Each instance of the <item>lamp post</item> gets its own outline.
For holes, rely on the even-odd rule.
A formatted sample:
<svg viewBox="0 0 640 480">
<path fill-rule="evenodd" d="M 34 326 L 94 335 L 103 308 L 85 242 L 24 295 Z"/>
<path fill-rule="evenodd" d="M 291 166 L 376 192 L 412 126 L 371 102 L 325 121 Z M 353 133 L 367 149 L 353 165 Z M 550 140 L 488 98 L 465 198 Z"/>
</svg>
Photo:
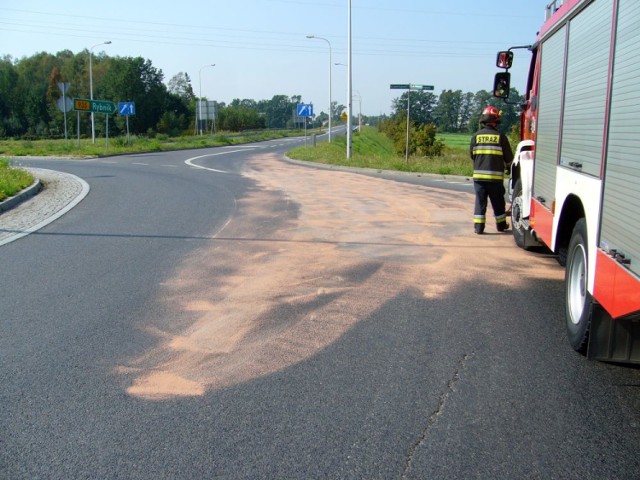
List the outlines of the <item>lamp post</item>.
<svg viewBox="0 0 640 480">
<path fill-rule="evenodd" d="M 347 138 L 346 155 L 347 159 L 351 159 L 352 155 L 352 77 L 352 37 L 351 0 L 348 0 L 348 74 L 348 78 L 347 80 L 348 90 L 347 94 L 348 104 L 347 133 Z"/>
<path fill-rule="evenodd" d="M 360 132 L 362 129 L 362 115 L 361 111 L 362 101 L 362 97 L 359 91 L 356 90 L 354 96 L 358 99 L 359 103 L 359 107 L 358 124 L 358 131 Z"/>
<path fill-rule="evenodd" d="M 323 37 L 319 37 L 314 35 L 307 35 L 307 38 L 312 39 L 316 39 L 326 41 L 329 47 L 329 113 L 328 136 L 328 142 L 331 143 L 332 117 L 332 51 L 331 44 L 329 40 Z"/>
<path fill-rule="evenodd" d="M 202 88 L 201 73 L 204 68 L 210 67 L 214 67 L 216 65 L 214 64 L 208 64 L 203 66 L 202 66 L 199 71 L 199 109 L 199 113 L 196 119 L 197 129 L 195 130 L 199 131 L 199 134 L 202 135 L 202 129 L 199 122 L 202 118 Z"/>
<path fill-rule="evenodd" d="M 93 48 L 97 47 L 97 46 L 110 44 L 113 43 L 109 40 L 96 44 L 90 47 L 89 52 L 89 63 L 90 85 L 90 99 L 93 100 L 93 90 L 92 69 L 92 52 Z M 91 115 L 92 139 L 92 143 L 95 144 L 95 130 L 94 113 L 92 110 Z"/>
</svg>

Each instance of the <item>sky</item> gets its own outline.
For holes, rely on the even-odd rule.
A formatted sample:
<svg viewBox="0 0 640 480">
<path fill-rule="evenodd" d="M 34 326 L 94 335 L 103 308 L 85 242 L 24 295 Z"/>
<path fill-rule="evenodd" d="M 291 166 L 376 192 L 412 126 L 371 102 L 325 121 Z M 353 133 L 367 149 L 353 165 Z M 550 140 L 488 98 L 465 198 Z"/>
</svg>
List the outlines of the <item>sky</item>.
<svg viewBox="0 0 640 480">
<path fill-rule="evenodd" d="M 0 56 L 10 55 L 15 60 L 42 52 L 54 54 L 65 49 L 77 53 L 85 50 L 119 57 L 143 57 L 164 73 L 165 84 L 177 73 L 184 72 L 191 77 L 194 94 L 229 104 L 234 98 L 262 100 L 278 95 L 301 95 L 303 103 L 313 103 L 315 113 L 329 110 L 329 75 L 331 71 L 331 99 L 347 105 L 349 0 L 190 0 L 176 1 L 118 0 L 100 1 L 0 0 Z M 390 84 L 433 84 L 436 95 L 445 90 L 472 92 L 492 89 L 497 50 L 532 43 L 544 20 L 544 9 L 549 0 L 515 0 L 500 2 L 480 2 L 476 0 L 351 0 L 352 80 L 354 114 L 377 115 L 391 113 L 392 100 L 402 94 L 402 90 L 390 90 Z M 523 93 L 530 54 L 519 51 L 512 70 L 512 85 Z M 69 92 L 70 96 L 86 96 L 89 92 Z M 308 39 L 308 35 L 325 38 Z"/>
</svg>

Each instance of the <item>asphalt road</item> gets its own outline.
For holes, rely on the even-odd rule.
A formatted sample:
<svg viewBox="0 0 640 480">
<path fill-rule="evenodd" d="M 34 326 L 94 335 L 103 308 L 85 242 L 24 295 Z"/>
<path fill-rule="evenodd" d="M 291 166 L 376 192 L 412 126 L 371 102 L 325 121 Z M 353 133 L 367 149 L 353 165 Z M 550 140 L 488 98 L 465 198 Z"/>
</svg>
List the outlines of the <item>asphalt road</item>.
<svg viewBox="0 0 640 480">
<path fill-rule="evenodd" d="M 90 194 L 70 212 L 39 231 L 0 248 L 0 479 L 161 478 L 508 479 L 640 479 L 640 369 L 588 361 L 569 348 L 562 325 L 562 269 L 547 255 L 519 251 L 507 235 L 471 235 L 472 188 L 465 180 L 399 175 L 392 179 L 293 164 L 280 159 L 292 142 L 270 142 L 248 146 L 84 160 L 33 160 L 29 165 L 74 173 L 91 185 Z"/>
</svg>

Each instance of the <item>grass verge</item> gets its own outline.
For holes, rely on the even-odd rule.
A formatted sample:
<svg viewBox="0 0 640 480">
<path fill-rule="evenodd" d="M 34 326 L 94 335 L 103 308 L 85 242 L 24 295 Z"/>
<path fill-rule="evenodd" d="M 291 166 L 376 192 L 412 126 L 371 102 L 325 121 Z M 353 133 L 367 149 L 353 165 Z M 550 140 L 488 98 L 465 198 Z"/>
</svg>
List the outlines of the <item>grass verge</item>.
<svg viewBox="0 0 640 480">
<path fill-rule="evenodd" d="M 91 139 L 81 139 L 79 143 L 77 139 L 61 140 L 0 140 L 0 156 L 12 157 L 29 156 L 64 156 L 79 157 L 122 154 L 127 153 L 137 153 L 153 151 L 166 151 L 231 145 L 301 135 L 301 130 L 262 130 L 241 133 L 223 132 L 213 135 L 170 137 L 161 133 L 152 138 L 132 136 L 128 139 L 123 137 L 106 138 L 96 138 L 96 144 L 92 143 Z"/>
<path fill-rule="evenodd" d="M 364 128 L 362 132 L 354 133 L 352 140 L 352 159 L 346 159 L 346 138 L 342 136 L 332 139 L 332 143 L 321 143 L 314 146 L 299 147 L 291 149 L 288 154 L 291 158 L 333 165 L 422 173 L 428 173 L 448 175 L 472 176 L 473 168 L 468 152 L 470 135 L 463 135 L 451 134 L 440 136 L 445 142 L 445 152 L 443 156 L 437 157 L 412 157 L 408 159 L 395 153 L 391 140 L 375 128 Z"/>
<path fill-rule="evenodd" d="M 12 196 L 32 184 L 34 180 L 33 176 L 26 171 L 18 168 L 11 168 L 7 159 L 0 159 L 0 202 Z"/>
<path fill-rule="evenodd" d="M 346 140 L 344 136 L 334 137 L 331 144 L 324 142 L 311 146 L 294 148 L 288 153 L 291 158 L 334 165 L 434 174 L 471 176 L 473 169 L 468 153 L 470 135 L 458 134 L 446 134 L 437 136 L 444 141 L 446 146 L 444 155 L 439 157 L 412 157 L 408 159 L 395 153 L 391 140 L 375 128 L 365 127 L 362 132 L 353 134 L 352 159 L 346 160 Z M 222 132 L 215 135 L 172 137 L 161 135 L 151 138 L 132 136 L 129 141 L 124 137 L 117 137 L 109 140 L 97 139 L 95 145 L 89 139 L 73 140 L 0 140 L 0 155 L 9 157 L 32 156 L 74 156 L 78 157 L 154 151 L 165 151 L 231 145 L 300 135 L 301 131 L 268 130 L 239 133 Z M 12 196 L 33 182 L 33 177 L 26 171 L 10 167 L 9 161 L 0 159 L 0 201 Z"/>
</svg>

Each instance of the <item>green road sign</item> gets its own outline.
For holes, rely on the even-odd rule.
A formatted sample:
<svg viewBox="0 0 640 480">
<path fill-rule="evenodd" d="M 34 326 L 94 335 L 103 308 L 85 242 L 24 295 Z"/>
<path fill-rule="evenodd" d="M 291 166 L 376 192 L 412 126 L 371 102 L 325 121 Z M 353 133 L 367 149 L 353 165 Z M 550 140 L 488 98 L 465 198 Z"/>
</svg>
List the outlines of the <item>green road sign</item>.
<svg viewBox="0 0 640 480">
<path fill-rule="evenodd" d="M 95 100 L 75 98 L 73 100 L 73 109 L 76 111 L 81 111 L 97 113 L 112 114 L 116 113 L 116 106 L 114 102 L 101 100 Z"/>
<path fill-rule="evenodd" d="M 390 89 L 408 89 L 412 86 L 409 84 L 391 84 L 390 87 Z"/>
<path fill-rule="evenodd" d="M 411 84 L 410 87 L 411 89 L 416 90 L 434 90 L 434 86 L 430 85 Z"/>
</svg>

